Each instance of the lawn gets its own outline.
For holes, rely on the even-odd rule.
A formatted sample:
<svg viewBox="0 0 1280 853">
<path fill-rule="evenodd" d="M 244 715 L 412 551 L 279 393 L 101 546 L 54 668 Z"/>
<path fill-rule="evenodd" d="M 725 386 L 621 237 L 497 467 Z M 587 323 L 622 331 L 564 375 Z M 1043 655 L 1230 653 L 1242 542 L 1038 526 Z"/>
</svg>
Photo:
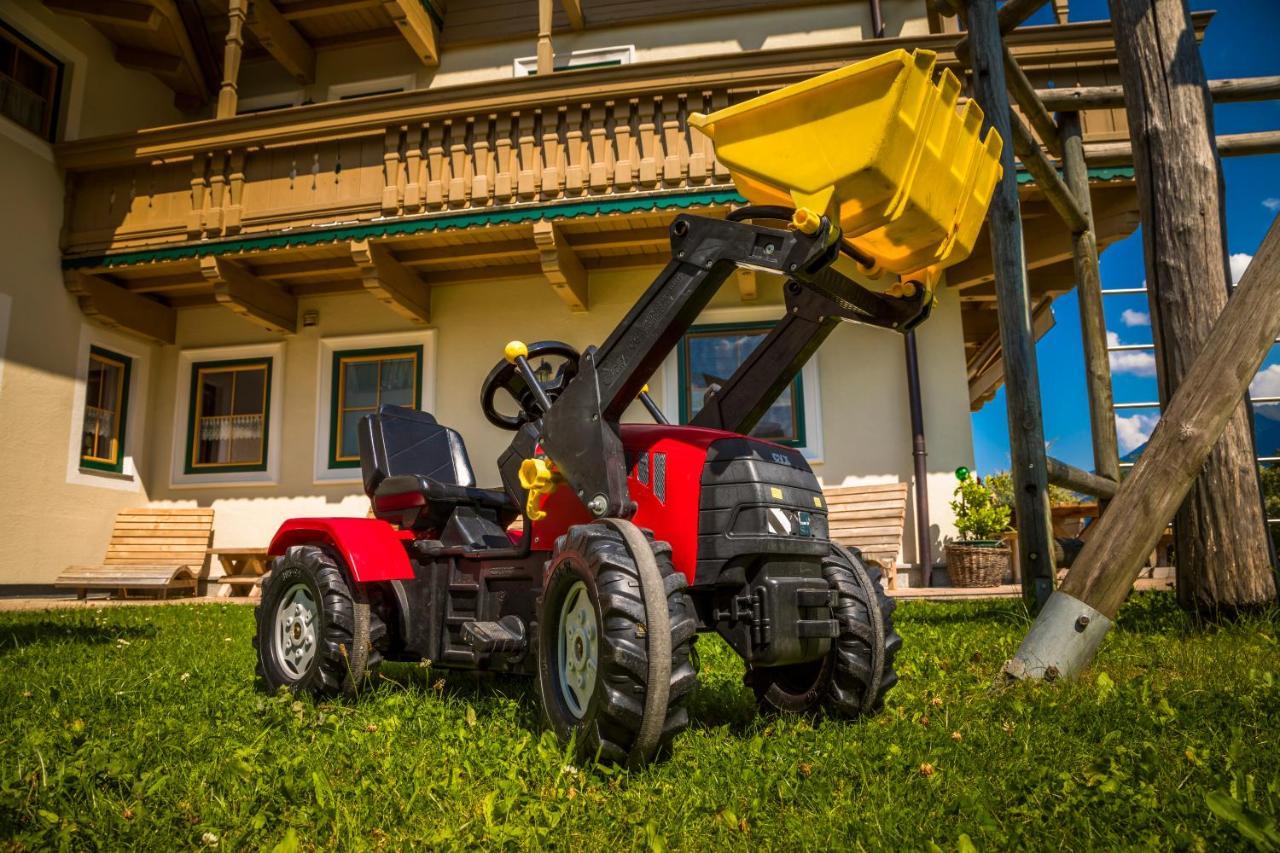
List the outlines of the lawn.
<svg viewBox="0 0 1280 853">
<path fill-rule="evenodd" d="M 1019 602 L 902 605 L 897 619 L 906 643 L 899 660 L 902 680 L 881 717 L 854 723 L 756 718 L 738 661 L 716 637 L 700 638 L 701 679 L 690 730 L 679 738 L 674 759 L 639 773 L 573 766 L 540 728 L 534 694 L 523 680 L 485 679 L 418 666 L 388 666 L 381 684 L 354 703 L 318 703 L 254 691 L 250 607 L 202 605 L 0 614 L 0 717 L 0 849 L 78 848 L 403 848 L 414 845 L 585 848 L 942 848 L 1246 848 L 1280 841 L 1272 822 L 1280 811 L 1280 659 L 1274 616 L 1220 629 L 1196 630 L 1166 594 L 1148 594 L 1128 604 L 1093 670 L 1077 683 L 992 690 L 993 673 L 1013 651 L 1028 622 Z"/>
</svg>

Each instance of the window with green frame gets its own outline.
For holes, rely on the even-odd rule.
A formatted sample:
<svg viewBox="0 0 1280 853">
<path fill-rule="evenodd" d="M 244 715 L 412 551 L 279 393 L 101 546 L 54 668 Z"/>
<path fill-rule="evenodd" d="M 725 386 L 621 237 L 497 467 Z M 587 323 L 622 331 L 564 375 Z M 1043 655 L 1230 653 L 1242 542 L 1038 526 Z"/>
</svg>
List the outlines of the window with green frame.
<svg viewBox="0 0 1280 853">
<path fill-rule="evenodd" d="M 90 350 L 86 382 L 85 400 L 80 457 L 81 468 L 121 473 L 123 466 L 132 360 L 128 357 L 94 346 Z"/>
<path fill-rule="evenodd" d="M 186 474 L 252 472 L 265 471 L 267 466 L 272 370 L 272 360 L 268 358 L 245 359 L 195 363 L 192 367 L 186 462 Z"/>
<path fill-rule="evenodd" d="M 358 426 L 361 419 L 386 404 L 417 408 L 421 406 L 423 347 L 419 345 L 345 351 L 336 351 L 333 356 L 330 426 L 329 468 L 350 468 L 359 466 Z"/>
<path fill-rule="evenodd" d="M 679 414 L 681 423 L 688 423 L 700 410 L 708 392 L 727 381 L 776 324 L 769 322 L 758 323 L 720 324 L 694 326 L 682 339 L 678 348 L 679 397 Z M 789 446 L 802 447 L 806 445 L 803 378 L 798 374 L 787 390 L 783 392 L 751 432 L 753 436 Z"/>
</svg>

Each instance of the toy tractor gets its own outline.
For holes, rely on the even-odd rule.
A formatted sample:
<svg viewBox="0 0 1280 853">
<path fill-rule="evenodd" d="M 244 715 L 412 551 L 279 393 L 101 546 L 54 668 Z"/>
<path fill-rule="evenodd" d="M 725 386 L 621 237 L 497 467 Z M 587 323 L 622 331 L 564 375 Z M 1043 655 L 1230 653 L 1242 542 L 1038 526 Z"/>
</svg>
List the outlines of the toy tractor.
<svg viewBox="0 0 1280 853">
<path fill-rule="evenodd" d="M 484 382 L 480 402 L 488 421 L 515 434 L 498 463 L 502 488 L 478 488 L 463 438 L 427 413 L 388 406 L 361 421 L 359 437 L 363 482 L 375 517 L 289 519 L 271 541 L 272 566 L 257 613 L 258 671 L 266 686 L 329 695 L 354 692 L 383 660 L 430 660 L 434 666 L 536 675 L 547 723 L 583 757 L 638 766 L 664 753 L 688 721 L 685 703 L 697 680 L 690 653 L 697 633 L 715 631 L 745 660 L 750 685 L 763 709 L 851 717 L 876 712 L 896 680 L 892 661 L 901 644 L 877 570 L 831 539 L 821 485 L 799 451 L 747 435 L 839 321 L 851 321 L 905 331 L 928 316 L 939 269 L 968 255 L 999 171 L 1000 138 L 977 139 L 982 115 L 972 102 L 957 112 L 958 83 L 948 71 L 934 84 L 932 53 L 897 51 L 690 121 L 711 138 L 750 204 L 722 220 L 680 214 L 669 227 L 672 259 L 602 345 L 581 351 L 558 341 L 512 342 Z M 785 276 L 786 314 L 738 369 L 714 389 L 689 425 L 671 425 L 648 395 L 646 383 L 737 267 Z M 832 267 L 843 254 L 865 273 L 898 273 L 888 292 L 873 291 Z M 624 410 L 638 398 L 656 423 L 620 424 Z M 515 400 L 515 415 L 499 410 L 499 394 Z"/>
</svg>

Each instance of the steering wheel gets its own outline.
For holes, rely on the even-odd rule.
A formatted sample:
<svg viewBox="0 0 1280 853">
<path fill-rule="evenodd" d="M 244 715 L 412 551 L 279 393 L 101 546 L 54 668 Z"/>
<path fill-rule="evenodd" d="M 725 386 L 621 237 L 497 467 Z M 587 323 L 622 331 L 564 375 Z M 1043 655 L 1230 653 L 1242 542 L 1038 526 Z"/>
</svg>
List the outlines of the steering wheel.
<svg viewBox="0 0 1280 853">
<path fill-rule="evenodd" d="M 543 416 L 535 402 L 536 398 L 515 363 L 507 361 L 504 357 L 490 372 L 482 385 L 481 400 L 482 411 L 489 422 L 500 428 L 513 431 L 517 430 L 524 424 Z M 580 356 L 579 352 L 567 343 L 556 341 L 540 341 L 529 344 L 527 358 L 536 371 L 538 367 L 537 360 L 551 357 L 563 359 L 553 376 L 540 383 L 546 396 L 553 401 L 562 393 L 570 380 L 577 374 Z M 495 405 L 495 396 L 499 390 L 505 390 L 516 402 L 520 410 L 518 415 L 506 415 L 498 411 Z"/>
</svg>

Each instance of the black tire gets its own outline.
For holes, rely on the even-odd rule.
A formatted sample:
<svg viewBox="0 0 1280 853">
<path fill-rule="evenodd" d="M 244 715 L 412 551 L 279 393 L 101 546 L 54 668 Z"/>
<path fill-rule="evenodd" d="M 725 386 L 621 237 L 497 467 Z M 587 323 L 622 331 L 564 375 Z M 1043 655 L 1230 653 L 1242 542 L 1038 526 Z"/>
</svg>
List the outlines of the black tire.
<svg viewBox="0 0 1280 853">
<path fill-rule="evenodd" d="M 850 718 L 877 713 L 882 709 L 885 695 L 899 680 L 892 665 L 903 640 L 894 630 L 892 615 L 896 603 L 883 592 L 880 569 L 865 565 L 856 551 L 833 545 L 832 553 L 823 563 L 823 575 L 839 597 L 834 613 L 840 627 L 840 633 L 827 656 L 809 663 L 749 670 L 747 678 L 763 711 L 808 714 L 824 713 L 832 717 Z"/>
<path fill-rule="evenodd" d="M 672 566 L 670 546 L 664 542 L 649 540 L 663 582 L 670 623 L 670 673 L 665 718 L 652 755 L 638 755 L 636 745 L 644 714 L 649 667 L 645 610 L 638 568 L 620 532 L 600 524 L 576 525 L 556 541 L 538 611 L 539 686 L 546 721 L 563 743 L 574 742 L 578 759 L 636 766 L 668 754 L 672 739 L 689 724 L 685 703 L 697 679 L 689 657 L 697 626 L 693 606 L 687 595 L 685 578 Z M 562 611 L 570 594 L 583 595 L 582 584 L 599 628 L 597 664 L 589 698 L 578 714 L 571 706 L 572 696 L 562 684 L 562 666 L 559 658 Z"/>
<path fill-rule="evenodd" d="M 256 632 L 253 641 L 257 659 L 256 671 L 263 687 L 271 693 L 284 686 L 295 692 L 307 692 L 319 697 L 357 694 L 364 683 L 376 673 L 387 643 L 386 625 L 370 605 L 360 586 L 350 584 L 338 558 L 323 548 L 314 546 L 295 546 L 273 561 L 271 571 L 263 584 L 261 601 L 255 609 Z M 278 612 L 288 596 L 293 596 L 299 587 L 315 603 L 319 623 L 315 633 L 315 651 L 305 666 L 293 668 L 281 660 L 282 640 L 275 638 Z"/>
</svg>

